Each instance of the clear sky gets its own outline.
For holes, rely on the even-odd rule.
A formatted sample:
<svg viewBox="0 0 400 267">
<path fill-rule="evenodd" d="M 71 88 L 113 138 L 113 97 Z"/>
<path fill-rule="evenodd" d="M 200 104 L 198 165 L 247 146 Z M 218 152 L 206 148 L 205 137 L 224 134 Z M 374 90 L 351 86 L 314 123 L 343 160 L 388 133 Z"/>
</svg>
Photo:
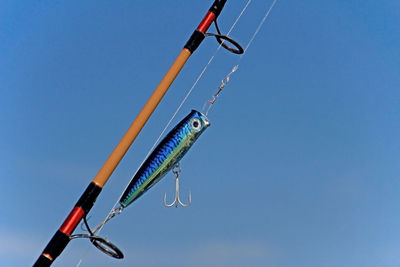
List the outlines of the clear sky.
<svg viewBox="0 0 400 267">
<path fill-rule="evenodd" d="M 53 266 L 75 266 L 82 259 L 81 266 L 230 266 L 313 266 L 317 267 L 356 266 L 400 266 L 400 120 L 400 4 L 399 0 L 327 1 L 278 1 L 266 23 L 209 115 L 211 125 L 181 162 L 181 192 L 184 200 L 191 189 L 193 202 L 190 208 L 166 208 L 161 205 L 164 192 L 172 196 L 175 182 L 171 173 L 105 227 L 102 233 L 123 250 L 126 259 L 116 260 L 103 254 L 84 240 L 73 240 Z M 3 1 L 0 7 L 0 266 L 29 266 L 35 261 L 139 111 L 213 1 Z M 216 48 L 217 42 L 209 37 L 194 54 L 104 188 L 90 214 L 90 223 L 94 225 L 104 218 L 119 197 L 140 163 Z M 192 109 L 201 109 L 239 57 L 221 50 L 172 124 L 176 123 Z M 254 0 L 231 35 L 241 43 L 246 44 L 271 1 Z M 245 4 L 245 0 L 230 0 L 219 18 L 220 27 L 226 32 Z"/>
</svg>

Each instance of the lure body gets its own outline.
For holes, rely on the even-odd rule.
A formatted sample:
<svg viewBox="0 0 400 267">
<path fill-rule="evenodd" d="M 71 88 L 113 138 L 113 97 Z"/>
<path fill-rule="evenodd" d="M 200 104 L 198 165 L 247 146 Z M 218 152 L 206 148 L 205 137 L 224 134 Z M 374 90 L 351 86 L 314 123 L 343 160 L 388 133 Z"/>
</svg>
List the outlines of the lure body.
<svg viewBox="0 0 400 267">
<path fill-rule="evenodd" d="M 168 173 L 182 158 L 202 133 L 210 124 L 207 118 L 201 113 L 193 109 L 187 116 L 172 129 L 152 152 L 135 174 L 120 200 L 120 205 L 125 208 L 149 189 Z"/>
</svg>

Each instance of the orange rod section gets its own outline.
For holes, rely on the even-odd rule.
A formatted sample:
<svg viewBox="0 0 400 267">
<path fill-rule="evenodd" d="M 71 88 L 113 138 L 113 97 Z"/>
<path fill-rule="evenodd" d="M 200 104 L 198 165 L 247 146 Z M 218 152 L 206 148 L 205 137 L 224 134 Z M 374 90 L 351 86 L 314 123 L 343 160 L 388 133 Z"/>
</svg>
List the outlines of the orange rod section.
<svg viewBox="0 0 400 267">
<path fill-rule="evenodd" d="M 103 187 L 121 160 L 155 109 L 188 59 L 191 55 L 191 52 L 185 48 L 181 52 L 151 96 L 136 118 L 104 164 L 92 181 L 99 187 Z"/>
</svg>

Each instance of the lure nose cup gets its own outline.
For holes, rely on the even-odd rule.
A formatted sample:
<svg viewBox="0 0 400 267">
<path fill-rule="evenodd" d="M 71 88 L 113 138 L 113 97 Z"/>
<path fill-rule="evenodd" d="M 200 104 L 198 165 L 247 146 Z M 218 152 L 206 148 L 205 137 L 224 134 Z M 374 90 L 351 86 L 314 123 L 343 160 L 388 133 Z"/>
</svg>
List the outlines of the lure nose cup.
<svg viewBox="0 0 400 267">
<path fill-rule="evenodd" d="M 210 124 L 210 122 L 206 116 L 202 114 L 203 122 L 204 120 L 204 124 L 207 128 Z"/>
<path fill-rule="evenodd" d="M 205 125 L 208 126 L 210 125 L 210 121 L 206 118 L 205 118 L 204 122 L 205 120 Z"/>
</svg>

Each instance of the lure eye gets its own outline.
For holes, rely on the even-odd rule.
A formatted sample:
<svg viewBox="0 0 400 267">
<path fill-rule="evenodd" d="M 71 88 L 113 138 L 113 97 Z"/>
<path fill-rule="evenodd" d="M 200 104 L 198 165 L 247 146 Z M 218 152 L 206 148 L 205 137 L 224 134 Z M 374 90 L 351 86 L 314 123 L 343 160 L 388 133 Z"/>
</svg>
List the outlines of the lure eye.
<svg viewBox="0 0 400 267">
<path fill-rule="evenodd" d="M 191 124 L 190 125 L 192 130 L 196 131 L 200 131 L 202 127 L 201 122 L 198 118 L 194 118 L 191 120 Z"/>
</svg>

